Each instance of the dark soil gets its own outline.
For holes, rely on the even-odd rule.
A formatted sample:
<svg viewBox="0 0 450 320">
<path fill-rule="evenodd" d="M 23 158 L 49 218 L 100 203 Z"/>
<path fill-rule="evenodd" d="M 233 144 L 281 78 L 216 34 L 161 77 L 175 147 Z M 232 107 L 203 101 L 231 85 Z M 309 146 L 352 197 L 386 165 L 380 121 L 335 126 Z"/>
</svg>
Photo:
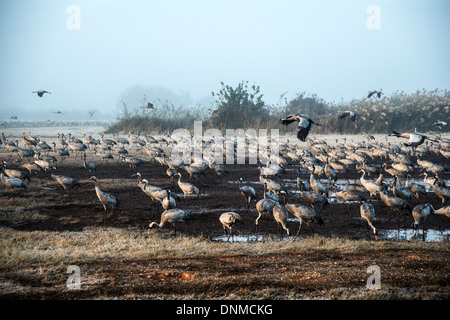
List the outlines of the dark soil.
<svg viewBox="0 0 450 320">
<path fill-rule="evenodd" d="M 15 299 L 58 299 L 129 298 L 208 299 L 215 298 L 274 299 L 339 298 L 358 297 L 357 293 L 348 290 L 364 290 L 368 276 L 367 269 L 370 265 L 380 265 L 383 288 L 396 288 L 410 292 L 404 296 L 399 292 L 387 294 L 386 298 L 404 298 L 427 298 L 427 291 L 432 298 L 449 299 L 449 252 L 416 249 L 406 250 L 386 250 L 380 255 L 377 251 L 344 254 L 319 251 L 315 252 L 252 256 L 234 256 L 218 258 L 174 259 L 152 259 L 141 261 L 121 261 L 80 265 L 81 269 L 105 279 L 82 290 L 59 290 L 12 292 L 1 297 Z M 151 221 L 159 221 L 162 210 L 161 205 L 154 206 L 150 198 L 134 184 L 130 187 L 103 183 L 108 179 L 137 180 L 132 175 L 134 171 L 126 165 L 114 162 L 100 165 L 95 173 L 103 190 L 112 193 L 120 199 L 120 206 L 112 213 L 105 213 L 95 194 L 93 182 L 87 179 L 92 175 L 78 164 L 71 163 L 58 165 L 58 174 L 70 176 L 82 180 L 81 187 L 66 193 L 49 179 L 49 174 L 43 175 L 43 183 L 54 189 L 59 197 L 65 197 L 65 203 L 39 208 L 49 219 L 42 221 L 22 221 L 13 227 L 19 230 L 80 231 L 89 226 L 147 228 Z M 224 234 L 218 218 L 223 211 L 236 211 L 243 217 L 244 223 L 235 227 L 235 235 L 261 235 L 270 241 L 278 241 L 281 236 L 276 224 L 271 218 L 263 222 L 256 232 L 254 223 L 257 216 L 254 202 L 247 214 L 244 200 L 239 191 L 237 180 L 242 177 L 245 183 L 258 181 L 258 170 L 256 165 L 226 165 L 230 172 L 221 177 L 208 170 L 205 175 L 189 180 L 200 188 L 200 196 L 190 196 L 178 200 L 178 207 L 191 210 L 195 216 L 187 231 L 180 225 L 177 232 L 195 236 L 202 235 L 213 240 Z M 351 204 L 347 213 L 347 204 L 334 202 L 321 212 L 325 225 L 313 227 L 315 232 L 326 237 L 344 237 L 350 239 L 374 239 L 359 215 L 359 203 Z M 411 229 L 413 219 L 410 210 L 404 210 L 399 217 L 390 209 L 376 201 L 371 201 L 375 208 L 377 218 L 375 224 L 380 234 L 377 241 L 386 239 L 386 230 Z M 155 164 L 145 164 L 137 169 L 150 184 L 170 189 L 181 196 L 177 183 L 166 176 L 165 168 Z M 306 204 L 301 198 L 294 183 L 297 176 L 298 164 L 291 164 L 281 178 L 289 180 L 287 202 Z M 445 231 L 450 228 L 450 220 L 444 216 L 430 215 L 426 221 L 426 228 Z M 441 200 L 431 192 L 418 201 L 414 199 L 411 203 L 413 207 L 420 203 L 431 203 L 436 209 L 442 206 Z M 338 179 L 359 179 L 361 175 L 352 168 L 348 174 L 338 173 Z M 314 235 L 311 229 L 304 225 L 299 240 Z M 288 221 L 288 228 L 295 234 L 298 228 L 298 221 Z M 33 285 L 51 287 L 58 284 L 53 280 Z M 16 202 L 27 201 L 26 191 L 16 196 Z M 255 183 L 259 199 L 263 197 L 263 186 Z M 442 163 L 447 163 L 444 157 L 429 159 Z M 2 202 L 9 191 L 2 187 Z M 172 233 L 168 227 L 155 232 Z M 31 184 L 40 184 L 39 179 L 33 178 Z M 189 177 L 184 171 L 182 181 L 187 181 Z M 419 179 L 418 171 L 413 174 L 413 179 Z M 309 175 L 305 172 L 300 177 L 308 179 Z M 346 287 L 344 293 L 338 290 Z M 416 241 L 424 241 L 420 236 Z"/>
</svg>

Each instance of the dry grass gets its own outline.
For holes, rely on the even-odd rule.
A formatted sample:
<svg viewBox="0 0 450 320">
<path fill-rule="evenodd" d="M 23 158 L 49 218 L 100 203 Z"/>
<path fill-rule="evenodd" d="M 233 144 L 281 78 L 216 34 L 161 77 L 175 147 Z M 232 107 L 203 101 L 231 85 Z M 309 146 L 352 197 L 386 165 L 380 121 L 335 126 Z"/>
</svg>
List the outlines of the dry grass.
<svg viewBox="0 0 450 320">
<path fill-rule="evenodd" d="M 336 238 L 329 239 L 321 236 L 314 236 L 306 238 L 301 241 L 289 242 L 279 241 L 251 243 L 225 243 L 213 241 L 202 237 L 174 236 L 167 233 L 129 229 L 107 228 L 88 228 L 80 232 L 20 231 L 2 227 L 0 243 L 0 263 L 3 269 L 12 269 L 36 266 L 42 267 L 52 265 L 121 260 L 132 260 L 151 259 L 216 257 L 246 255 L 266 255 L 323 250 L 343 253 L 358 252 L 370 250 L 394 250 L 423 249 L 448 251 L 449 247 L 447 242 L 404 242 L 382 241 L 377 242 Z"/>
</svg>

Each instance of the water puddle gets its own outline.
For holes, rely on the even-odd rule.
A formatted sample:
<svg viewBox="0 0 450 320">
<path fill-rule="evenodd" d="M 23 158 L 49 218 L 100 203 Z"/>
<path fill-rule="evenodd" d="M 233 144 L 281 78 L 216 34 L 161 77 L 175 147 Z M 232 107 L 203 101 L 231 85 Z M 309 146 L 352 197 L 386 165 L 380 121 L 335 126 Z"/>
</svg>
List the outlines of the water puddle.
<svg viewBox="0 0 450 320">
<path fill-rule="evenodd" d="M 223 235 L 221 236 L 213 237 L 212 240 L 214 241 L 225 242 L 248 243 L 255 243 L 274 242 L 282 240 L 288 241 L 289 237 L 285 235 L 282 239 L 281 236 L 277 235 L 234 235 L 227 240 L 227 236 Z"/>
<path fill-rule="evenodd" d="M 406 241 L 414 241 L 437 242 L 450 240 L 450 230 L 440 230 L 428 229 L 424 234 L 422 230 L 403 229 L 398 230 L 379 230 L 379 240 Z M 281 236 L 273 234 L 274 235 L 235 235 L 227 240 L 227 236 L 223 235 L 214 237 L 212 239 L 213 241 L 224 242 L 247 243 L 262 243 L 267 242 L 290 241 L 289 237 L 286 235 Z"/>
<path fill-rule="evenodd" d="M 450 238 L 450 230 L 442 230 L 426 229 L 424 233 L 422 229 L 417 230 L 409 229 L 404 229 L 396 230 L 379 230 L 380 235 L 379 236 L 384 239 L 388 240 L 401 241 L 414 241 L 414 240 L 418 241 L 433 242 L 448 241 Z"/>
</svg>

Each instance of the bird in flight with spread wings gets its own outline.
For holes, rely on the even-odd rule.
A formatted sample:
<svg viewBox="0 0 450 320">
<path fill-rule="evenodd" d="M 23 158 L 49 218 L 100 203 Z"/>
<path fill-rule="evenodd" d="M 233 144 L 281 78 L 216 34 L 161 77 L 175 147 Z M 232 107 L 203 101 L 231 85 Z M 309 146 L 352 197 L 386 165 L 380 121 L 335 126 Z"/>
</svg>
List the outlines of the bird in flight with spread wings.
<svg viewBox="0 0 450 320">
<path fill-rule="evenodd" d="M 45 94 L 44 93 L 52 94 L 51 93 L 45 90 L 36 90 L 38 91 L 34 91 L 31 93 L 35 93 L 40 97 L 41 97 Z"/>
<path fill-rule="evenodd" d="M 339 116 L 340 119 L 342 119 L 349 116 L 352 121 L 355 122 L 357 114 L 355 112 L 347 110 L 347 111 L 342 112 Z"/>
<path fill-rule="evenodd" d="M 284 125 L 288 125 L 295 121 L 299 122 L 298 125 L 297 138 L 302 141 L 305 141 L 308 135 L 312 125 L 313 124 L 320 126 L 322 125 L 320 124 L 315 122 L 309 118 L 305 117 L 304 115 L 292 114 L 283 119 L 280 119 L 280 122 Z"/>
<path fill-rule="evenodd" d="M 377 96 L 379 99 L 383 93 L 384 94 L 380 88 L 380 91 L 375 90 L 369 91 L 367 98 L 369 98 L 374 95 L 378 95 Z"/>
<path fill-rule="evenodd" d="M 425 140 L 430 140 L 434 142 L 438 142 L 438 141 L 424 134 L 416 132 L 417 131 L 404 133 L 399 133 L 395 131 L 393 131 L 387 136 L 395 136 L 401 138 L 409 139 L 408 143 L 404 143 L 405 146 L 409 146 L 413 148 L 415 148 L 420 145 L 424 143 Z"/>
</svg>

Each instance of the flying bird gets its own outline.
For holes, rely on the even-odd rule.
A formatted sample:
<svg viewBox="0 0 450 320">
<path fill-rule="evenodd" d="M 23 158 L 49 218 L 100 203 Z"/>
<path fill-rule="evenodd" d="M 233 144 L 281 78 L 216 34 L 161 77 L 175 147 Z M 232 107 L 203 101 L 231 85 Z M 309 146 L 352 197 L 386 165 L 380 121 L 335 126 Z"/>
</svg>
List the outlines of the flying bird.
<svg viewBox="0 0 450 320">
<path fill-rule="evenodd" d="M 383 93 L 384 94 L 380 88 L 380 91 L 375 90 L 369 91 L 369 93 L 367 97 L 368 98 L 369 98 L 374 95 L 376 94 L 378 97 L 379 99 Z"/>
<path fill-rule="evenodd" d="M 147 105 L 141 107 L 141 108 L 148 109 L 154 109 L 154 107 L 152 103 L 148 102 Z"/>
<path fill-rule="evenodd" d="M 432 126 L 441 126 L 439 127 L 444 126 L 445 126 L 449 123 L 439 120 L 435 122 Z"/>
<path fill-rule="evenodd" d="M 417 132 L 403 133 L 401 134 L 395 131 L 393 131 L 387 136 L 396 136 L 396 137 L 409 139 L 408 143 L 404 143 L 405 146 L 410 146 L 414 148 L 422 144 L 423 144 L 426 139 L 430 140 L 434 142 L 438 142 L 438 141 L 431 138 L 426 135 Z"/>
<path fill-rule="evenodd" d="M 321 126 L 321 124 L 317 123 L 303 115 L 293 114 L 294 115 L 289 115 L 285 118 L 279 120 L 282 124 L 287 126 L 293 122 L 298 121 L 299 123 L 298 125 L 297 138 L 302 141 L 305 141 L 309 133 L 312 124 L 316 125 Z"/>
<path fill-rule="evenodd" d="M 33 93 L 37 93 L 38 96 L 41 97 L 45 94 L 43 93 L 46 93 L 51 94 L 51 93 L 45 90 L 39 90 L 31 92 Z"/>
<path fill-rule="evenodd" d="M 89 111 L 89 116 L 92 117 L 93 117 L 93 116 L 95 112 L 96 111 Z"/>
<path fill-rule="evenodd" d="M 53 113 L 58 114 L 64 114 L 60 111 L 53 111 Z"/>
<path fill-rule="evenodd" d="M 348 116 L 349 116 L 352 121 L 355 122 L 357 114 L 352 111 L 347 110 L 347 111 L 342 112 L 339 116 L 340 119 L 342 119 Z"/>
</svg>

